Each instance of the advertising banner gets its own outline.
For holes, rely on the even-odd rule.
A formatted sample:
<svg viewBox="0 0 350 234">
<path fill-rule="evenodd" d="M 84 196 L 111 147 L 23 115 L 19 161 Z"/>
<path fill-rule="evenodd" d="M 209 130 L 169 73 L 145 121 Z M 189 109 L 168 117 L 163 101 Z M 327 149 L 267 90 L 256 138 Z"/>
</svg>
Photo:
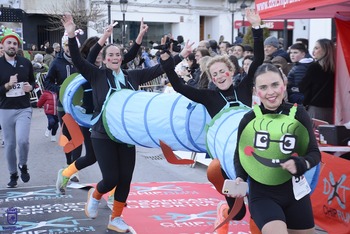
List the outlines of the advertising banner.
<svg viewBox="0 0 350 234">
<path fill-rule="evenodd" d="M 349 223 L 350 219 L 350 178 L 348 178 L 350 175 L 350 161 L 338 157 L 327 153 L 322 152 L 322 160 L 324 164 L 320 175 L 318 184 L 314 192 L 311 196 L 315 221 L 318 226 L 327 231 L 328 234 L 346 234 L 350 233 L 350 227 Z"/>
</svg>

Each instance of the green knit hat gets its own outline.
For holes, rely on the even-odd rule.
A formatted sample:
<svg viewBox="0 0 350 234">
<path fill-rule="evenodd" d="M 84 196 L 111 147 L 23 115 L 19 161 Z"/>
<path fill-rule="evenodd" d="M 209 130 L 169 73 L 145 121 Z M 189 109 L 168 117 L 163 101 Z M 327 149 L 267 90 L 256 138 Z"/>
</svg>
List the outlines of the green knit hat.
<svg viewBox="0 0 350 234">
<path fill-rule="evenodd" d="M 6 39 L 11 37 L 16 39 L 19 45 L 23 44 L 23 41 L 21 37 L 15 32 L 13 30 L 2 25 L 0 28 L 0 42 L 3 43 Z"/>
</svg>

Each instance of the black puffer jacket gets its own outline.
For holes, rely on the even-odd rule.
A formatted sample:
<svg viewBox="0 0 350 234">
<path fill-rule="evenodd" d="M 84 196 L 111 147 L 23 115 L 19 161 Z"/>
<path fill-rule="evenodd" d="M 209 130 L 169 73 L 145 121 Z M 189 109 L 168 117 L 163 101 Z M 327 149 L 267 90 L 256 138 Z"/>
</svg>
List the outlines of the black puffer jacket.
<svg viewBox="0 0 350 234">
<path fill-rule="evenodd" d="M 294 64 L 294 65 L 291 69 L 287 77 L 288 79 L 288 87 L 287 85 L 288 94 L 290 94 L 299 90 L 299 85 L 306 73 L 308 68 L 313 61 L 313 59 L 309 58 L 305 58 L 303 59 L 302 59 L 298 62 Z"/>
</svg>

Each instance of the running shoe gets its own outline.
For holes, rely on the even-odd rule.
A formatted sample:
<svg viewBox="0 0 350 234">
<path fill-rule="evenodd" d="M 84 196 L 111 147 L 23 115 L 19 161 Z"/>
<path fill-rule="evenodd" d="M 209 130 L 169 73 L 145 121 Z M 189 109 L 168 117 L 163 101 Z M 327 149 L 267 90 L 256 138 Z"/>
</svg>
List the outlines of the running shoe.
<svg viewBox="0 0 350 234">
<path fill-rule="evenodd" d="M 112 220 L 111 221 L 111 217 L 109 217 L 109 221 L 107 229 L 110 230 L 112 230 L 121 233 L 125 233 L 129 231 L 129 227 L 122 218 L 123 217 L 116 217 Z"/>
<path fill-rule="evenodd" d="M 14 173 L 10 175 L 10 181 L 7 185 L 7 188 L 16 188 L 17 186 L 17 182 L 18 178 L 19 178 L 17 173 Z"/>
<path fill-rule="evenodd" d="M 19 169 L 20 169 L 21 175 L 20 174 L 21 180 L 25 183 L 27 183 L 30 179 L 30 174 L 29 176 L 27 165 L 18 165 Z"/>
<path fill-rule="evenodd" d="M 51 130 L 47 129 L 45 131 L 45 136 L 48 137 L 49 137 L 50 133 L 50 131 Z"/>
<path fill-rule="evenodd" d="M 51 136 L 51 142 L 56 142 L 56 136 Z"/>
<path fill-rule="evenodd" d="M 63 174 L 62 174 L 64 169 L 60 169 L 58 172 L 56 183 L 56 193 L 61 195 L 65 195 L 66 191 L 66 188 L 69 181 L 69 177 L 63 176 Z"/>
<path fill-rule="evenodd" d="M 87 204 L 86 202 L 85 209 L 85 213 L 87 216 L 88 217 L 93 219 L 97 217 L 98 213 L 98 207 L 100 202 L 101 201 L 94 198 L 93 197 L 93 193 L 95 190 L 95 188 L 91 188 L 88 193 Z"/>
</svg>

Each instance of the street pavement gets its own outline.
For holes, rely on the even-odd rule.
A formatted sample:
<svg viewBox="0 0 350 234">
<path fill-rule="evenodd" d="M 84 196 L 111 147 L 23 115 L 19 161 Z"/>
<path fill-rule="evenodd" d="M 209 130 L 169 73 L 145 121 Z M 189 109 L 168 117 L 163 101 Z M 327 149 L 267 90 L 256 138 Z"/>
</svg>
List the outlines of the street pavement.
<svg viewBox="0 0 350 234">
<path fill-rule="evenodd" d="M 65 156 L 62 147 L 56 142 L 51 142 L 49 137 L 45 137 L 44 133 L 47 125 L 47 120 L 45 115 L 43 109 L 33 108 L 33 116 L 31 125 L 30 140 L 30 147 L 28 164 L 29 171 L 31 178 L 28 183 L 23 183 L 19 178 L 18 183 L 18 187 L 22 187 L 51 186 L 55 185 L 58 170 L 66 166 Z M 179 181 L 205 183 L 208 182 L 206 175 L 207 166 L 197 163 L 194 168 L 189 165 L 174 165 L 170 164 L 165 160 L 161 150 L 141 147 L 137 147 L 137 152 L 136 165 L 133 177 L 133 182 L 156 182 Z M 79 172 L 80 183 L 85 184 L 97 183 L 102 177 L 97 162 L 95 164 Z M 0 148 L 0 190 L 5 188 L 9 180 L 9 173 L 7 167 L 7 162 L 3 154 L 4 148 Z M 321 234 L 326 233 L 318 228 L 316 233 Z M 84 155 L 85 149 L 81 155 Z"/>
<path fill-rule="evenodd" d="M 45 137 L 44 133 L 47 125 L 47 120 L 45 115 L 43 109 L 33 108 L 33 116 L 31 125 L 30 140 L 30 148 L 28 162 L 29 171 L 31 178 L 28 183 L 23 183 L 19 178 L 18 183 L 18 187 L 24 187 L 50 185 L 55 185 L 58 170 L 66 166 L 65 156 L 62 147 L 56 142 L 51 142 L 49 137 Z M 198 163 L 193 168 L 188 165 L 173 165 L 168 163 L 165 159 L 160 149 L 153 149 L 141 147 L 137 147 L 137 155 L 135 171 L 133 178 L 133 182 L 153 182 L 174 181 L 207 182 L 206 171 L 207 167 Z M 79 175 L 81 183 L 96 183 L 102 178 L 97 162 L 95 164 L 79 172 Z M 0 148 L 0 189 L 6 188 L 6 186 L 9 181 L 9 174 L 5 157 L 3 152 L 5 148 Z M 84 148 L 82 156 L 85 152 Z"/>
</svg>

